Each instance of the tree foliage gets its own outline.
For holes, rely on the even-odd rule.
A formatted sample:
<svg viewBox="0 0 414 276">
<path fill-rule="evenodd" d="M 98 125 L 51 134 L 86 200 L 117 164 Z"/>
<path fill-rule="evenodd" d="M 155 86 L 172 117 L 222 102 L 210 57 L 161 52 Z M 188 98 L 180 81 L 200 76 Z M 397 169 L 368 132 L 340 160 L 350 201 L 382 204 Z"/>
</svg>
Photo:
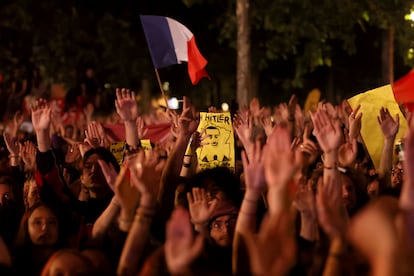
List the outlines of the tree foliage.
<svg viewBox="0 0 414 276">
<path fill-rule="evenodd" d="M 413 0 L 383 0 L 379 1 L 369 0 L 358 1 L 342 0 L 256 0 L 250 1 L 252 36 L 252 64 L 258 72 L 271 67 L 275 62 L 286 61 L 294 61 L 294 69 L 292 74 L 285 80 L 284 87 L 302 87 L 305 74 L 313 72 L 319 67 L 333 67 L 335 52 L 341 51 L 350 56 L 356 54 L 358 50 L 356 44 L 358 36 L 366 34 L 370 29 L 386 30 L 393 26 L 396 32 L 396 44 L 397 54 L 405 59 L 408 64 L 407 51 L 413 46 L 414 36 L 414 30 L 404 18 L 414 4 Z M 220 30 L 220 40 L 230 46 L 235 47 L 236 34 L 234 0 L 224 2 L 211 0 L 182 0 L 188 5 L 216 5 L 220 7 L 227 5 L 224 16 L 220 16 L 212 24 Z"/>
</svg>

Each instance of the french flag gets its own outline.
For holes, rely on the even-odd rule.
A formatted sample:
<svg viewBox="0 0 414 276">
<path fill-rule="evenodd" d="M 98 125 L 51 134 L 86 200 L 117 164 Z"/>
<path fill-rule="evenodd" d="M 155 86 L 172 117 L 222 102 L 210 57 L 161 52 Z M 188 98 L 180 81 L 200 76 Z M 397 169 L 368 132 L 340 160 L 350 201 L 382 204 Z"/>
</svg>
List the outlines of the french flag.
<svg viewBox="0 0 414 276">
<path fill-rule="evenodd" d="M 204 68 L 207 64 L 207 60 L 203 57 L 197 47 L 194 35 L 182 24 L 168 17 L 159 16 L 141 15 L 140 17 L 154 67 L 157 69 L 184 62 L 188 62 L 188 71 L 192 84 L 196 85 L 202 77 L 210 78 Z"/>
</svg>

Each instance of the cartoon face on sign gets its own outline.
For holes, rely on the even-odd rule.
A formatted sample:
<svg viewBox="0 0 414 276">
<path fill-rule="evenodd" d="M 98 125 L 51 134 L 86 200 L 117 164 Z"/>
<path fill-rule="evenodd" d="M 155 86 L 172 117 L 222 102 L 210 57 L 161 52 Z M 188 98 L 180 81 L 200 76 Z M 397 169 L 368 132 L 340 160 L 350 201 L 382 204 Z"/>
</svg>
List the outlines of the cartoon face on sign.
<svg viewBox="0 0 414 276">
<path fill-rule="evenodd" d="M 205 131 L 208 138 L 207 137 L 206 141 L 209 145 L 213 147 L 217 147 L 219 145 L 220 133 L 220 129 L 215 126 L 208 126 Z"/>
</svg>

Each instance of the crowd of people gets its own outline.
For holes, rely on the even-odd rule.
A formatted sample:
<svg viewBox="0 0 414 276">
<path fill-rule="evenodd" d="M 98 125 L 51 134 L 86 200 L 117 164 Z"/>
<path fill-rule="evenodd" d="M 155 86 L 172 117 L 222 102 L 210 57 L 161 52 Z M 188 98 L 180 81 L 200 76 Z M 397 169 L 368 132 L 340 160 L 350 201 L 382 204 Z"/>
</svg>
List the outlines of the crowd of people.
<svg viewBox="0 0 414 276">
<path fill-rule="evenodd" d="M 410 259 L 414 248 L 414 226 L 412 220 L 414 208 L 414 175 L 409 166 L 414 162 L 414 123 L 410 112 L 404 111 L 409 126 L 402 144 L 403 154 L 397 155 L 395 144 L 400 121 L 385 108 L 378 108 L 378 122 L 385 138 L 380 165 L 375 167 L 361 137 L 361 113 L 358 106 L 352 111 L 345 101 L 337 105 L 322 100 L 313 112 L 305 113 L 293 95 L 289 102 L 273 107 L 261 107 L 257 99 L 253 99 L 248 107 L 241 107 L 232 115 L 237 159 L 235 168 L 219 167 L 201 170 L 197 166 L 196 149 L 208 145 L 210 136 L 204 132 L 198 132 L 199 114 L 188 98 L 184 97 L 182 111 L 142 114 L 138 108 L 135 93 L 127 89 L 117 89 L 113 113 L 97 116 L 94 112 L 94 103 L 87 94 L 81 112 L 72 109 L 56 112 L 43 93 L 36 97 L 27 114 L 16 112 L 11 120 L 4 123 L 4 146 L 0 152 L 0 275 L 414 275 L 414 267 Z M 166 139 L 154 144 L 152 150 L 144 150 L 140 143 L 148 124 L 171 123 L 171 129 Z M 125 146 L 123 160 L 116 159 L 109 149 L 113 140 L 105 131 L 105 123 L 121 123 L 125 130 Z M 222 112 L 212 106 L 209 112 Z"/>
</svg>

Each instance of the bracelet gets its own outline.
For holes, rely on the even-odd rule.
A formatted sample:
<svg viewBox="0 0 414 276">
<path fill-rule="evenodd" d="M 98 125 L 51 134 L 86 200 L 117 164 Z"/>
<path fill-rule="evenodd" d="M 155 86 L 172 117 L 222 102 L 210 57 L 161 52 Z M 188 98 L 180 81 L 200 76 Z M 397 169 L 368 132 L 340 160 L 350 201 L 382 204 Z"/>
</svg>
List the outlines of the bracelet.
<svg viewBox="0 0 414 276">
<path fill-rule="evenodd" d="M 133 220 L 125 220 L 120 217 L 118 219 L 118 226 L 120 230 L 124 232 L 128 232 L 132 224 Z"/>
<path fill-rule="evenodd" d="M 12 158 L 19 158 L 19 155 L 15 155 L 11 154 L 7 157 Z"/>
<path fill-rule="evenodd" d="M 323 168 L 329 170 L 333 169 L 337 169 L 337 164 L 335 161 L 334 165 L 330 166 L 323 164 Z"/>
<path fill-rule="evenodd" d="M 191 163 L 183 163 L 183 167 L 187 168 L 191 167 Z"/>
</svg>

